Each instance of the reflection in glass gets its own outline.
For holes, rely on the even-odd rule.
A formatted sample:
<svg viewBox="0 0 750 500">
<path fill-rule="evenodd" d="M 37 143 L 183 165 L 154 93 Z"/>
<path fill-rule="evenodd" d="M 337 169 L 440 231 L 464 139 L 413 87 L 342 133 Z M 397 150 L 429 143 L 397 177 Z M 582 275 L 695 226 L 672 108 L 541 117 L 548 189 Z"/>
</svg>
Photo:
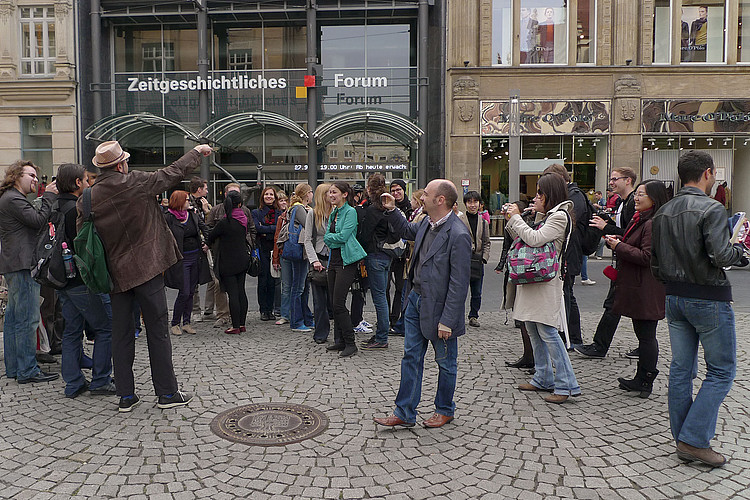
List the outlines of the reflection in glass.
<svg viewBox="0 0 750 500">
<path fill-rule="evenodd" d="M 305 68 L 306 42 L 306 27 L 300 26 L 286 26 L 284 27 L 268 27 L 264 28 L 264 49 L 265 60 L 264 69 Z"/>
<path fill-rule="evenodd" d="M 151 72 L 174 71 L 197 71 L 197 30 L 184 30 L 160 29 L 134 29 L 127 27 L 122 27 L 115 30 L 115 72 Z"/>
<path fill-rule="evenodd" d="M 654 3 L 654 17 L 653 40 L 653 63 L 660 64 L 670 63 L 670 4 L 669 0 L 656 0 Z M 683 37 L 684 43 L 687 43 L 687 34 L 683 25 Z"/>
<path fill-rule="evenodd" d="M 576 63 L 594 63 L 595 28 L 596 24 L 595 17 L 594 1 L 588 0 L 578 0 L 576 41 L 577 45 L 576 56 Z"/>
<path fill-rule="evenodd" d="M 369 132 L 357 132 L 339 138 L 327 146 L 324 151 L 324 162 L 371 165 L 375 164 L 383 165 L 409 164 L 409 150 L 405 147 L 386 135 Z"/>
<path fill-rule="evenodd" d="M 507 65 L 511 64 L 512 43 L 512 13 L 510 0 L 493 0 L 492 23 L 492 65 Z M 537 35 L 538 31 L 536 28 L 537 23 L 532 23 L 528 16 L 528 9 L 522 9 L 521 22 L 521 36 L 520 38 L 521 62 L 525 63 L 528 53 L 533 50 L 537 43 Z"/>
<path fill-rule="evenodd" d="M 737 53 L 737 58 L 738 62 L 750 62 L 750 0 L 740 0 L 739 5 L 738 28 Z"/>
<path fill-rule="evenodd" d="M 522 29 L 521 38 L 527 40 L 528 46 L 526 61 L 521 60 L 521 64 L 567 64 L 567 2 L 563 0 L 521 0 L 521 9 Z M 524 21 L 527 25 L 524 32 Z"/>
<path fill-rule="evenodd" d="M 724 0 L 684 0 L 682 4 L 681 29 L 681 62 L 724 62 Z"/>
</svg>

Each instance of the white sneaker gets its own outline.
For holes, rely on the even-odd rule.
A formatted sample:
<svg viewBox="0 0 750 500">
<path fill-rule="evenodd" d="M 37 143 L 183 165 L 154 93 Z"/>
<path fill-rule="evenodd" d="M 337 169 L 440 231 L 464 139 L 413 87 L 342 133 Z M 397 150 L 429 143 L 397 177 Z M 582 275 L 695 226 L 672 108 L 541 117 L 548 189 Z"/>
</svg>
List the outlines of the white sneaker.
<svg viewBox="0 0 750 500">
<path fill-rule="evenodd" d="M 364 327 L 361 323 L 355 327 L 354 330 L 355 333 L 371 333 L 374 331 L 370 328 Z"/>
<path fill-rule="evenodd" d="M 590 279 L 585 279 L 587 280 L 583 280 L 580 282 L 584 285 L 595 285 L 596 283 L 596 282 Z"/>
<path fill-rule="evenodd" d="M 364 327 L 367 328 L 372 328 L 375 326 L 371 324 L 364 320 L 362 320 L 359 325 Z"/>
</svg>

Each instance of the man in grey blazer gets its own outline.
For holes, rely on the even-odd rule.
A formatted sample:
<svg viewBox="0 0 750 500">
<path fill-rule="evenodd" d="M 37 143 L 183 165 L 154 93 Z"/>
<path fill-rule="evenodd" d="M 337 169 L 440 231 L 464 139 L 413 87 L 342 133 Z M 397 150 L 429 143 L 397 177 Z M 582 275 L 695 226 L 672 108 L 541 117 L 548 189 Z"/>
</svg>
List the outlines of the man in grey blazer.
<svg viewBox="0 0 750 500">
<path fill-rule="evenodd" d="M 469 286 L 471 254 L 471 237 L 465 225 L 451 210 L 458 196 L 455 185 L 448 180 L 436 179 L 427 184 L 423 194 L 424 210 L 428 216 L 418 223 L 408 223 L 395 208 L 395 199 L 388 193 L 381 195 L 392 230 L 406 239 L 415 241 L 406 287 L 404 355 L 402 359 L 400 387 L 395 402 L 396 408 L 391 416 L 373 419 L 378 424 L 391 427 L 397 426 L 410 427 L 415 425 L 418 405 L 420 401 L 424 359 L 428 345 L 432 344 L 439 369 L 439 375 L 434 414 L 422 424 L 429 428 L 437 428 L 453 420 L 455 405 L 453 401 L 457 370 L 457 338 L 465 333 L 465 303 Z"/>
</svg>

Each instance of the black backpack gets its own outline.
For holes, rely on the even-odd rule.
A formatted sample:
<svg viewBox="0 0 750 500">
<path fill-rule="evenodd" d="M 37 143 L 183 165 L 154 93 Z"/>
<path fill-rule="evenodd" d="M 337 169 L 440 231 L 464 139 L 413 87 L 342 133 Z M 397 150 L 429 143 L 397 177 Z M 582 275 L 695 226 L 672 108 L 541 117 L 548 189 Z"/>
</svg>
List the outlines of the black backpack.
<svg viewBox="0 0 750 500">
<path fill-rule="evenodd" d="M 595 227 L 590 226 L 589 223 L 593 216 L 597 214 L 597 211 L 587 196 L 579 189 L 586 202 L 586 213 L 584 221 L 576 221 L 579 229 L 582 255 L 588 256 L 596 252 L 601 238 L 603 235 L 603 231 Z"/>
<path fill-rule="evenodd" d="M 62 289 L 67 285 L 68 281 L 62 254 L 62 244 L 65 240 L 65 224 L 66 214 L 71 210 L 75 209 L 75 203 L 70 203 L 64 211 L 59 210 L 59 201 L 54 202 L 47 224 L 41 228 L 37 236 L 37 242 L 34 255 L 35 266 L 31 271 L 32 278 L 43 286 L 48 286 L 55 289 Z M 68 247 L 72 252 L 72 245 L 68 242 Z"/>
</svg>

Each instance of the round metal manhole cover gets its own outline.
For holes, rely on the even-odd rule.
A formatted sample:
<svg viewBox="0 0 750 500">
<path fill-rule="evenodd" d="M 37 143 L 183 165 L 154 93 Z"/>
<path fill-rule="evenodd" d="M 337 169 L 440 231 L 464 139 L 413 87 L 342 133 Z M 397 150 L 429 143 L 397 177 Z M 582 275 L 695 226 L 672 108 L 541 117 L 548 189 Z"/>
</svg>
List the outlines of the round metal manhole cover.
<svg viewBox="0 0 750 500">
<path fill-rule="evenodd" d="M 279 403 L 262 403 L 247 405 L 226 411 L 215 417 L 211 423 L 211 430 L 217 435 L 225 439 L 235 442 L 259 446 L 281 446 L 299 442 L 316 436 L 324 432 L 328 427 L 329 421 L 325 414 L 320 411 L 304 405 Z"/>
</svg>

